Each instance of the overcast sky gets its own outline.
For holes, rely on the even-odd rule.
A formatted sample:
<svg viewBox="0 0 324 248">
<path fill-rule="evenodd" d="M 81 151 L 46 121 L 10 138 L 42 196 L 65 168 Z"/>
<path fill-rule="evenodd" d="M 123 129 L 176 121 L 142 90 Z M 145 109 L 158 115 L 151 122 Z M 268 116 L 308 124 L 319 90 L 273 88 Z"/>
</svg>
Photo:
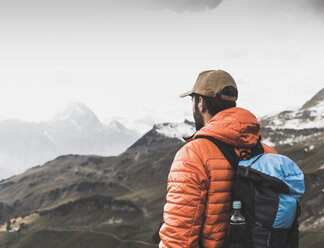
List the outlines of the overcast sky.
<svg viewBox="0 0 324 248">
<path fill-rule="evenodd" d="M 239 106 L 249 109 L 258 116 L 298 107 L 324 87 L 324 7 L 323 0 L 203 0 L 120 0 L 116 1 L 92 0 L 57 0 L 53 1 L 39 0 L 0 0 L 0 118 L 17 118 L 30 121 L 46 120 L 65 104 L 72 101 L 80 101 L 86 104 L 102 119 L 110 118 L 115 116 L 132 119 L 150 114 L 159 116 L 163 119 L 178 121 L 186 115 L 191 115 L 191 99 L 180 99 L 179 94 L 191 90 L 199 73 L 204 70 L 215 69 L 225 69 L 234 76 L 239 89 Z"/>
</svg>

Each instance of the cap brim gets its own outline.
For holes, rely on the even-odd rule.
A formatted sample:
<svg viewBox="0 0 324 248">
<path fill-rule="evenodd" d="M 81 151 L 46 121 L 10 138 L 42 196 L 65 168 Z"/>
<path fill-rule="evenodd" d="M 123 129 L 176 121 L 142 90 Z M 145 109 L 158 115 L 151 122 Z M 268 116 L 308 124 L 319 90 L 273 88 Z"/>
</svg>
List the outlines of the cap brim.
<svg viewBox="0 0 324 248">
<path fill-rule="evenodd" d="M 180 98 L 187 97 L 185 96 L 189 96 L 193 93 L 192 89 L 191 91 L 189 91 L 181 95 L 180 94 Z"/>
</svg>

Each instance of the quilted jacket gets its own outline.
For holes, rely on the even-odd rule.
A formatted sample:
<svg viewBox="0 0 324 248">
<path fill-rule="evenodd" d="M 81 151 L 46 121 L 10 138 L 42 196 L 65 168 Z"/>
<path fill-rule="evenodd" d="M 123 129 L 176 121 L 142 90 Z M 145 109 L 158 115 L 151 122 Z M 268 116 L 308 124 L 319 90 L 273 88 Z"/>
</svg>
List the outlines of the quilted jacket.
<svg viewBox="0 0 324 248">
<path fill-rule="evenodd" d="M 260 125 L 255 116 L 247 110 L 235 107 L 222 111 L 217 114 L 184 145 L 177 153 L 172 164 L 168 178 L 166 202 L 163 215 L 164 223 L 160 230 L 160 235 L 161 241 L 158 248 L 195 248 L 199 247 L 199 239 L 204 248 L 221 248 L 225 238 L 231 210 L 231 190 L 234 171 L 229 163 L 219 149 L 210 141 L 206 139 L 194 139 L 199 135 L 205 135 L 210 136 L 236 147 L 236 152 L 238 153 L 243 150 L 247 150 L 256 144 L 260 133 Z M 277 153 L 274 149 L 263 144 L 266 153 Z"/>
</svg>

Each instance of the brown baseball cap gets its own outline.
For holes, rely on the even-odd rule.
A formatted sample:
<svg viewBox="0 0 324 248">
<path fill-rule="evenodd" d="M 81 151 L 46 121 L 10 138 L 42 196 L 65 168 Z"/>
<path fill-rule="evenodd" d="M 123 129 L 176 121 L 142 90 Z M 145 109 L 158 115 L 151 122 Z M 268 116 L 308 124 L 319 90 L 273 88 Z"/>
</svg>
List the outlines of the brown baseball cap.
<svg viewBox="0 0 324 248">
<path fill-rule="evenodd" d="M 208 70 L 210 71 L 205 71 L 199 74 L 198 78 L 192 90 L 181 95 L 179 96 L 182 97 L 188 96 L 194 93 L 204 96 L 211 97 L 216 97 L 218 93 L 219 94 L 221 99 L 226 100 L 232 101 L 236 101 L 237 100 L 237 96 L 231 96 L 223 94 L 222 92 L 225 87 L 231 86 L 235 88 L 237 91 L 237 87 L 236 84 L 234 80 L 230 74 L 222 70 Z"/>
</svg>

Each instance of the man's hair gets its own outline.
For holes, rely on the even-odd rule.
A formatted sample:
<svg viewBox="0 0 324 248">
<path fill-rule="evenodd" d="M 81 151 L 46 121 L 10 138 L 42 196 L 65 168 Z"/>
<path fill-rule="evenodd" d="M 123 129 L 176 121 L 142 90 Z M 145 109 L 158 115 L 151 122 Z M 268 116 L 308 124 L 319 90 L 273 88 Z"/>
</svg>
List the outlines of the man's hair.
<svg viewBox="0 0 324 248">
<path fill-rule="evenodd" d="M 214 98 L 215 97 L 210 97 L 204 96 L 194 93 L 192 95 L 196 100 L 196 104 L 198 104 L 198 100 L 199 96 L 201 96 L 205 102 L 207 107 L 208 112 L 213 116 L 217 114 L 219 112 L 223 110 L 228 109 L 234 107 L 236 107 L 236 102 L 234 101 L 224 100 L 220 98 L 220 94 L 219 94 Z M 234 87 L 228 86 L 223 89 L 222 94 L 229 96 L 233 96 L 237 97 L 238 93 L 236 89 Z"/>
</svg>

